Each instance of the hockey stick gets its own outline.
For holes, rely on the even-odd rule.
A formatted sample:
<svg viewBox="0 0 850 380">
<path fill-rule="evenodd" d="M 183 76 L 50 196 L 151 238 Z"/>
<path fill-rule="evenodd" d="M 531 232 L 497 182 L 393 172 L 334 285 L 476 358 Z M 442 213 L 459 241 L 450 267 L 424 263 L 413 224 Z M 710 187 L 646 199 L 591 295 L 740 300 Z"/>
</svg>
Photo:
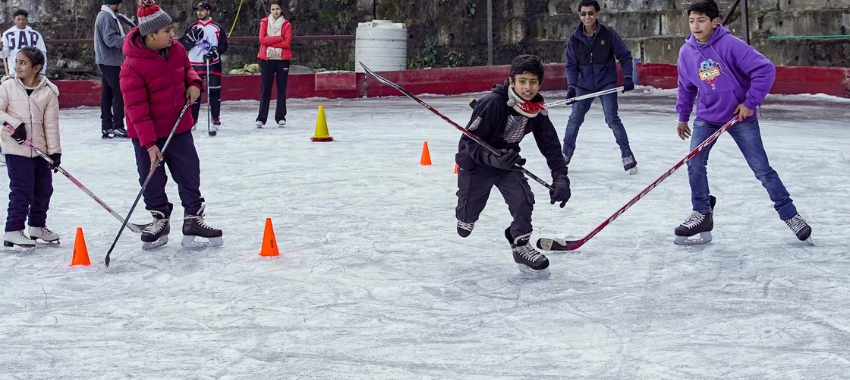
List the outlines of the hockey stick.
<svg viewBox="0 0 850 380">
<path fill-rule="evenodd" d="M 614 88 L 580 96 L 576 97 L 544 104 L 544 107 L 548 108 L 559 105 L 564 104 L 568 105 L 577 102 L 577 101 L 592 98 L 617 92 L 623 89 L 623 87 Z M 469 104 L 470 108 L 474 108 L 477 104 L 478 100 L 476 99 L 470 99 Z"/>
<path fill-rule="evenodd" d="M 497 157 L 501 157 L 501 154 L 491 146 L 474 134 L 445 116 L 417 97 L 396 84 L 379 75 L 367 67 L 361 62 L 359 62 L 366 72 L 382 83 L 394 88 L 406 96 L 412 99 L 438 116 L 456 128 L 468 137 L 493 154 Z M 519 165 L 514 165 L 523 173 L 551 191 L 554 191 L 554 188 L 546 182 Z"/>
<path fill-rule="evenodd" d="M 145 180 L 139 192 L 132 205 L 127 217 L 121 227 L 105 257 L 105 266 L 109 268 L 110 261 L 110 257 L 124 229 L 127 224 L 127 220 L 130 218 L 142 195 L 157 168 L 162 161 L 157 160 L 153 163 Z M 164 154 L 180 123 L 181 122 L 186 111 L 192 103 L 192 100 L 186 102 L 179 115 L 176 122 L 160 152 L 161 155 Z"/>
<path fill-rule="evenodd" d="M 207 107 L 208 131 L 209 136 L 217 136 L 217 131 L 213 131 L 211 125 L 211 111 L 210 109 L 211 105 L 210 86 L 209 81 L 210 83 L 210 61 L 208 57 L 205 57 L 206 65 L 206 69 L 207 73 L 205 79 L 206 85 Z"/>
<path fill-rule="evenodd" d="M 622 91 L 625 87 L 618 87 L 610 89 L 571 98 L 557 101 L 545 104 L 546 109 L 547 108 L 564 104 L 568 105 L 574 103 L 578 101 L 605 95 Z"/>
<path fill-rule="evenodd" d="M 739 120 L 737 116 L 731 120 L 707 138 L 686 156 L 632 199 L 590 233 L 580 240 L 570 240 L 547 238 L 539 238 L 536 244 L 538 248 L 549 251 L 571 251 L 577 249 L 583 245 L 621 215 L 628 209 L 661 183 L 663 181 L 670 176 L 683 165 L 695 156 L 707 146 L 715 141 L 718 137 L 732 126 Z"/>
<path fill-rule="evenodd" d="M 118 214 L 113 210 L 92 192 L 78 181 L 78 180 L 60 166 L 57 166 L 56 169 L 90 197 L 97 203 L 111 214 L 117 219 L 123 223 L 127 223 L 128 228 L 135 233 L 141 233 L 146 226 L 132 223 L 128 223 Z M 30 140 L 26 140 L 25 144 L 50 164 L 52 165 L 54 162 L 49 156 L 42 151 Z M 15 132 L 14 128 L 9 123 L 4 123 L 4 128 L 11 133 Z"/>
</svg>

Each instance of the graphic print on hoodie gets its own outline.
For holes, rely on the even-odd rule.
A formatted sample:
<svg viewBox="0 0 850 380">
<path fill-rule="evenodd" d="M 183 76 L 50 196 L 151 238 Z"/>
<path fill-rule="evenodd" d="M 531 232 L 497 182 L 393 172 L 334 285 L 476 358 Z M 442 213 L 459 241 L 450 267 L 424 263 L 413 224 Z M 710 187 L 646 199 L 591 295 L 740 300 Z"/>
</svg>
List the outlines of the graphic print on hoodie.
<svg viewBox="0 0 850 380">
<path fill-rule="evenodd" d="M 719 25 L 705 44 L 700 44 L 692 34 L 687 37 L 685 44 L 681 47 L 677 63 L 678 77 L 678 93 L 677 110 L 680 122 L 688 122 L 696 102 L 696 118 L 707 123 L 722 125 L 734 117 L 735 110 L 740 103 L 752 110 L 756 110 L 763 102 L 773 84 L 775 76 L 775 67 L 766 57 L 740 39 L 736 38 L 723 25 Z M 747 121 L 756 119 L 758 113 L 754 113 Z"/>
</svg>

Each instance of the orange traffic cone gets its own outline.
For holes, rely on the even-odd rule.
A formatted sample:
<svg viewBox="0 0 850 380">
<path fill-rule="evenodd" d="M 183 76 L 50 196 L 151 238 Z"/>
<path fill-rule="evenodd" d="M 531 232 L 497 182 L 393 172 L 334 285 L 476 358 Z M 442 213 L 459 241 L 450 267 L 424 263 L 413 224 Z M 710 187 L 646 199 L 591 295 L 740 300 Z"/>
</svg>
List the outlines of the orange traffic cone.
<svg viewBox="0 0 850 380">
<path fill-rule="evenodd" d="M 82 228 L 77 228 L 74 247 L 73 252 L 72 261 L 70 266 L 74 266 L 79 265 L 88 266 L 90 265 L 90 261 L 83 233 Z"/>
<path fill-rule="evenodd" d="M 267 218 L 266 221 L 264 234 L 261 252 L 259 256 L 277 256 L 280 254 L 273 229 L 271 218 Z"/>
<path fill-rule="evenodd" d="M 423 148 L 421 156 L 420 163 L 422 165 L 432 165 L 432 164 L 429 151 L 428 144 L 427 142 L 424 142 Z"/>
</svg>

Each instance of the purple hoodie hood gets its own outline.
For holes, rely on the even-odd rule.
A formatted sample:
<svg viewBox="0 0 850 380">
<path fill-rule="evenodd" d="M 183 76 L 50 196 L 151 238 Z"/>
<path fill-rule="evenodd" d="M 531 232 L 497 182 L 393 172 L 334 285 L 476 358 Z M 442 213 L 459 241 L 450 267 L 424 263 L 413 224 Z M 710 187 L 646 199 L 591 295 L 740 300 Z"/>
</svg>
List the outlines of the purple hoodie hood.
<svg viewBox="0 0 850 380">
<path fill-rule="evenodd" d="M 767 58 L 741 40 L 732 35 L 724 26 L 718 25 L 715 31 L 705 44 L 700 44 L 692 34 L 688 35 L 680 51 L 677 65 L 679 80 L 677 111 L 679 115 L 679 121 L 685 122 L 689 120 L 697 94 L 699 94 L 695 118 L 709 123 L 723 125 L 734 117 L 734 112 L 739 104 L 744 104 L 748 109 L 756 110 L 763 102 L 773 84 L 775 76 L 775 67 Z M 753 120 L 758 116 L 755 114 L 746 120 Z"/>
</svg>

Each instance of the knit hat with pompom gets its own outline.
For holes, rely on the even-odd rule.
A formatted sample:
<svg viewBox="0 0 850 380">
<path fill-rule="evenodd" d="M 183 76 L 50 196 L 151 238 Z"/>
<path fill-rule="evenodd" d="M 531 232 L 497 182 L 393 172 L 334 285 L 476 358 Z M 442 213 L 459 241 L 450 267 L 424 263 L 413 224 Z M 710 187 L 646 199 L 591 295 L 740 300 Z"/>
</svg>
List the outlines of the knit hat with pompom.
<svg viewBox="0 0 850 380">
<path fill-rule="evenodd" d="M 154 0 L 138 0 L 139 6 L 137 13 L 139 20 L 139 27 L 141 36 L 146 36 L 155 33 L 165 26 L 172 24 L 172 18 L 159 7 Z"/>
</svg>

